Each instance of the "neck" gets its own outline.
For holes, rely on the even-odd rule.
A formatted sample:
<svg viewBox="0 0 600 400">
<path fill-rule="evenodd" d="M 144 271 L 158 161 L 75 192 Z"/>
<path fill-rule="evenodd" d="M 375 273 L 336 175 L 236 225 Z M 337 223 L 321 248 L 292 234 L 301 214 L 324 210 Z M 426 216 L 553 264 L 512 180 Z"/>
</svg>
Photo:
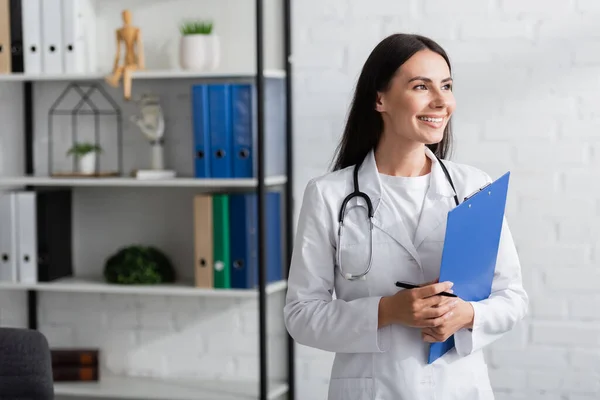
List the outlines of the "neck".
<svg viewBox="0 0 600 400">
<path fill-rule="evenodd" d="M 424 175 L 430 172 L 431 168 L 431 162 L 425 153 L 425 147 L 423 143 L 406 142 L 392 138 L 395 140 L 389 140 L 390 135 L 383 134 L 375 152 L 375 156 L 377 167 L 379 172 L 386 175 L 411 177 Z"/>
</svg>

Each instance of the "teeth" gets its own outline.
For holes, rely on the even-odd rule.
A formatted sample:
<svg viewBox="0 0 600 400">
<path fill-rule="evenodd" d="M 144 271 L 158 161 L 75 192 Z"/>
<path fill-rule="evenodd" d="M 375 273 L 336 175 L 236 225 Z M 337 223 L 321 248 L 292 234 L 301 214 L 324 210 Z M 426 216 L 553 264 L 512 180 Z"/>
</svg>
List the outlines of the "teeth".
<svg viewBox="0 0 600 400">
<path fill-rule="evenodd" d="M 422 117 L 418 117 L 420 120 L 432 122 L 442 122 L 443 120 L 443 118 L 436 118 Z"/>
</svg>

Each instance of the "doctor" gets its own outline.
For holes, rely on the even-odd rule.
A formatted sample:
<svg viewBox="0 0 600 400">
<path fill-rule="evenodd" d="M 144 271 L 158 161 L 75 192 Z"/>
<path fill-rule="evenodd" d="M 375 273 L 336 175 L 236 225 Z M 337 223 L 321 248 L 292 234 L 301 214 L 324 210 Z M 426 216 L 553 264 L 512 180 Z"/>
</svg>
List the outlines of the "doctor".
<svg viewBox="0 0 600 400">
<path fill-rule="evenodd" d="M 529 299 L 522 285 L 520 264 L 509 228 L 504 222 L 491 296 L 484 301 L 470 302 L 437 294 L 451 289 L 452 282 L 437 282 L 444 240 L 446 215 L 456 203 L 491 180 L 487 174 L 471 166 L 444 160 L 451 141 L 450 119 L 455 108 L 450 63 L 444 50 L 430 39 L 418 35 L 396 34 L 386 38 L 374 48 L 363 67 L 335 162 L 334 171 L 310 181 L 306 187 L 293 251 L 284 316 L 288 332 L 298 343 L 336 353 L 330 379 L 328 400 L 490 400 L 494 398 L 482 350 L 508 332 L 526 315 Z M 453 334 L 456 347 L 429 366 L 427 360 L 429 343 L 445 340 Z M 396 280 L 420 284 L 416 289 L 400 289 L 395 286 Z M 344 201 L 354 190 L 362 192 Z"/>
</svg>

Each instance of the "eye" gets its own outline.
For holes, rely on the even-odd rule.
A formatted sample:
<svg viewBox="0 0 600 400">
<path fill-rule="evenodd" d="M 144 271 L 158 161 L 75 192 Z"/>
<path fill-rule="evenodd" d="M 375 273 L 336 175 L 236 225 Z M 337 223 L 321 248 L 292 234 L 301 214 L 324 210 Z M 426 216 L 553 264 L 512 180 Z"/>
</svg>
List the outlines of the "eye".
<svg viewBox="0 0 600 400">
<path fill-rule="evenodd" d="M 453 87 L 453 85 L 451 84 L 446 84 L 448 85 L 445 85 L 442 87 L 446 89 L 444 90 L 448 90 L 452 91 Z"/>
<path fill-rule="evenodd" d="M 417 85 L 413 88 L 416 89 L 426 89 L 426 86 L 422 84 L 418 84 L 420 85 Z"/>
</svg>

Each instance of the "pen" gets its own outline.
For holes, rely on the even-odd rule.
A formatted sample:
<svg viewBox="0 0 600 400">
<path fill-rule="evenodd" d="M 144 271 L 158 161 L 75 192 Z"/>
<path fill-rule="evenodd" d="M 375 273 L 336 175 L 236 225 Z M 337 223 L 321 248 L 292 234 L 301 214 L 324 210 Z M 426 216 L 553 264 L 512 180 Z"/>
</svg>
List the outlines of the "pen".
<svg viewBox="0 0 600 400">
<path fill-rule="evenodd" d="M 396 282 L 396 285 L 397 287 L 401 287 L 406 289 L 410 289 L 419 288 L 420 286 L 403 282 Z M 441 292 L 437 294 L 440 295 L 448 297 L 457 297 L 457 295 L 452 293 L 445 292 Z"/>
</svg>

